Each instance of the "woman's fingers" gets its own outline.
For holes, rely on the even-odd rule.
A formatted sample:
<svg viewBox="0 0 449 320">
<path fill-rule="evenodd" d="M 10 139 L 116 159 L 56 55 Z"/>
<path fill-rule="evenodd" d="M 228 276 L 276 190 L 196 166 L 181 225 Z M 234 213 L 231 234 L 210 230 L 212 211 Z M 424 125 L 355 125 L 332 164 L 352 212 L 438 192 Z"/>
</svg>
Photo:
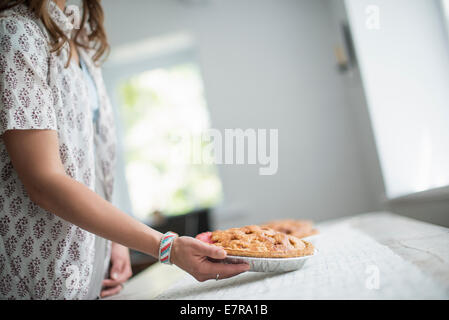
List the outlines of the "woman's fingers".
<svg viewBox="0 0 449 320">
<path fill-rule="evenodd" d="M 106 279 L 104 279 L 102 283 L 103 287 L 114 287 L 120 285 L 125 282 L 131 277 L 132 273 L 131 268 L 125 264 L 124 264 L 120 270 L 115 266 L 117 265 L 112 265 L 110 272 L 110 278 Z"/>
<path fill-rule="evenodd" d="M 224 279 L 229 278 L 244 272 L 248 271 L 250 267 L 248 263 L 231 264 L 219 263 L 215 263 L 208 261 L 204 261 L 204 266 L 208 271 L 202 280 L 217 279 L 217 273 L 219 275 L 218 279 Z"/>
<path fill-rule="evenodd" d="M 196 253 L 200 255 L 206 256 L 215 259 L 222 259 L 226 258 L 226 251 L 222 248 L 212 245 L 203 242 L 195 239 L 196 246 L 198 251 Z"/>
<path fill-rule="evenodd" d="M 125 269 L 120 271 L 121 272 L 116 271 L 115 278 L 112 278 L 113 277 L 112 268 L 111 271 L 111 278 L 106 279 L 104 279 L 102 285 L 105 287 L 114 287 L 121 284 L 125 282 L 129 279 L 132 274 L 131 269 L 125 267 Z"/>
<path fill-rule="evenodd" d="M 110 270 L 110 278 L 114 280 L 119 280 L 119 279 L 124 277 L 123 269 L 125 268 L 125 264 L 123 260 L 119 259 L 115 260 L 113 260 L 112 263 Z"/>
<path fill-rule="evenodd" d="M 102 298 L 113 295 L 117 294 L 121 291 L 122 287 L 123 286 L 120 285 L 110 288 L 103 289 L 100 294 L 101 299 Z"/>
<path fill-rule="evenodd" d="M 218 273 L 220 279 L 228 278 L 249 270 L 249 266 L 247 263 L 235 264 L 227 264 L 219 262 L 213 262 L 207 259 L 222 260 L 226 258 L 226 251 L 222 248 L 211 244 L 205 243 L 199 240 L 189 237 L 180 237 L 175 239 L 172 249 L 172 262 L 174 263 L 184 270 L 190 273 L 193 277 L 199 281 L 204 281 L 210 279 L 216 279 Z"/>
<path fill-rule="evenodd" d="M 104 279 L 102 283 L 102 286 L 105 287 L 115 287 L 120 285 L 124 282 L 122 281 L 120 281 L 112 279 Z"/>
<path fill-rule="evenodd" d="M 129 277 L 127 272 L 125 271 L 127 270 L 119 270 L 115 269 L 114 271 L 111 267 L 110 274 L 110 279 L 113 280 L 117 281 L 118 283 L 122 283 L 126 281 Z"/>
<path fill-rule="evenodd" d="M 111 280 L 115 281 L 115 283 L 119 284 L 124 282 L 130 278 L 132 274 L 131 268 L 130 268 L 129 264 L 125 263 L 125 261 L 120 260 L 116 260 L 118 261 L 113 262 L 109 273 L 110 275 L 110 279 L 105 279 L 107 280 Z"/>
</svg>

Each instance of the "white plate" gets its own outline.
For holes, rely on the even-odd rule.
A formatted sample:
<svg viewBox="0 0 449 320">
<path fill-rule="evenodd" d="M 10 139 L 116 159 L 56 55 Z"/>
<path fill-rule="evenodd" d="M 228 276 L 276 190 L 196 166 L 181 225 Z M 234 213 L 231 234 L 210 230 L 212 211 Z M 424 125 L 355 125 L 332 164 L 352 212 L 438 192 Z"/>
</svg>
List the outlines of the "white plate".
<svg viewBox="0 0 449 320">
<path fill-rule="evenodd" d="M 249 263 L 250 267 L 249 271 L 262 272 L 283 272 L 297 270 L 303 267 L 307 259 L 314 257 L 319 251 L 315 248 L 313 255 L 305 256 L 301 257 L 287 258 L 258 258 L 254 257 L 232 256 L 227 256 L 223 263 L 240 263 L 245 262 Z"/>
</svg>

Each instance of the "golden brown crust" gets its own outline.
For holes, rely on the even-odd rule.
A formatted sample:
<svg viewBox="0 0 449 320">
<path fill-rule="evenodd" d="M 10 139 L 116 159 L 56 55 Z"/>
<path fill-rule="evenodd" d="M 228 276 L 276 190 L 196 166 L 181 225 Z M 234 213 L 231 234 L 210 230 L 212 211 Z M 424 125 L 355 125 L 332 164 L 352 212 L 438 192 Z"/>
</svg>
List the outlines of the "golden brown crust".
<svg viewBox="0 0 449 320">
<path fill-rule="evenodd" d="M 274 230 L 266 227 L 252 225 L 240 228 L 233 228 L 222 231 L 220 230 L 212 232 L 211 239 L 214 245 L 222 247 L 226 251 L 228 255 L 253 257 L 274 258 L 278 258 L 299 257 L 313 254 L 314 246 L 310 243 Z"/>
<path fill-rule="evenodd" d="M 294 236 L 298 238 L 302 238 L 310 236 L 318 233 L 318 230 L 313 228 L 313 224 L 312 221 L 306 220 L 300 220 L 286 219 L 280 220 L 271 221 L 260 226 L 265 227 L 271 228 L 279 232 L 285 233 L 285 234 Z"/>
</svg>

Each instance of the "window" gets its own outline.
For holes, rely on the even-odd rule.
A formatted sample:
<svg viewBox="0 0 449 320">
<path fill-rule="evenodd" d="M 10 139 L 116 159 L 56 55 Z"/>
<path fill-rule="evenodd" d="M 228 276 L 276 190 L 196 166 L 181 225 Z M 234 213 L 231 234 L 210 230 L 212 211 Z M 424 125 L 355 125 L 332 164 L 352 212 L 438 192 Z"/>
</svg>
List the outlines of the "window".
<svg viewBox="0 0 449 320">
<path fill-rule="evenodd" d="M 445 19 L 446 29 L 448 33 L 448 38 L 449 36 L 449 0 L 441 0 L 441 7 L 444 18 Z"/>
<path fill-rule="evenodd" d="M 439 7 L 432 1 L 421 0 L 375 1 L 345 0 L 348 14 L 371 118 L 388 198 L 393 198 L 424 191 L 443 188 L 449 185 L 449 47 Z M 374 17 L 378 28 L 369 28 Z M 367 9 L 376 7 L 375 16 Z"/>
<path fill-rule="evenodd" d="M 210 126 L 208 112 L 204 99 L 201 75 L 198 66 L 193 62 L 183 62 L 156 67 L 130 76 L 118 82 L 118 101 L 124 132 L 125 170 L 133 212 L 136 217 L 145 220 L 156 210 L 165 214 L 182 214 L 198 208 L 212 207 L 220 201 L 222 193 L 221 186 L 215 167 L 211 164 L 192 164 L 192 149 L 186 135 L 193 138 L 198 137 Z"/>
</svg>

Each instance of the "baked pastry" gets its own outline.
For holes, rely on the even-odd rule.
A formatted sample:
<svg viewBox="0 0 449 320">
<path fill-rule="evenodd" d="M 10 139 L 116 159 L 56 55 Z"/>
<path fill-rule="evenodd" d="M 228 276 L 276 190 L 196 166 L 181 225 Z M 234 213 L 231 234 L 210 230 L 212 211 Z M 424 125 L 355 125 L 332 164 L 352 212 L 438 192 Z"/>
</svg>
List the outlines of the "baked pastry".
<svg viewBox="0 0 449 320">
<path fill-rule="evenodd" d="M 255 225 L 251 225 L 240 228 L 233 228 L 225 230 L 221 230 L 199 234 L 196 238 L 205 242 L 222 247 L 226 251 L 228 255 L 235 256 L 257 257 L 270 258 L 278 258 L 299 257 L 313 254 L 314 248 L 312 244 L 303 240 L 297 238 L 274 230 L 266 227 L 262 227 Z"/>
<path fill-rule="evenodd" d="M 272 221 L 262 225 L 262 227 L 266 227 L 271 228 L 279 232 L 285 233 L 285 234 L 294 236 L 298 238 L 302 238 L 310 236 L 318 233 L 318 230 L 313 228 L 313 224 L 312 221 L 306 220 L 301 220 L 285 219 L 283 220 L 278 220 Z"/>
</svg>

